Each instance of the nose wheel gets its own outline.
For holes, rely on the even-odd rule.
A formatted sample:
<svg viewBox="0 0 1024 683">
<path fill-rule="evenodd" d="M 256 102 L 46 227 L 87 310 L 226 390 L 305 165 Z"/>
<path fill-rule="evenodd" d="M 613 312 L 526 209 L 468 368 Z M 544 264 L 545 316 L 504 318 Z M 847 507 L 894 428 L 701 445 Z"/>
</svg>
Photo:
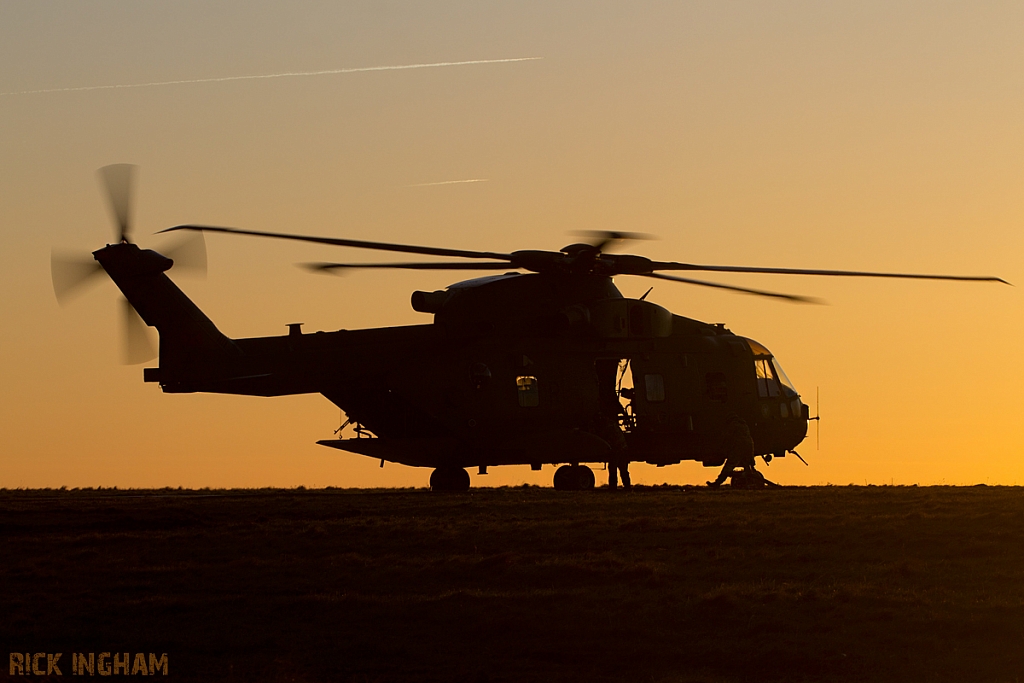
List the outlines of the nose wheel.
<svg viewBox="0 0 1024 683">
<path fill-rule="evenodd" d="M 553 480 L 554 489 L 561 491 L 592 490 L 595 485 L 595 476 L 592 470 L 588 466 L 574 465 L 563 465 L 556 470 Z"/>
</svg>

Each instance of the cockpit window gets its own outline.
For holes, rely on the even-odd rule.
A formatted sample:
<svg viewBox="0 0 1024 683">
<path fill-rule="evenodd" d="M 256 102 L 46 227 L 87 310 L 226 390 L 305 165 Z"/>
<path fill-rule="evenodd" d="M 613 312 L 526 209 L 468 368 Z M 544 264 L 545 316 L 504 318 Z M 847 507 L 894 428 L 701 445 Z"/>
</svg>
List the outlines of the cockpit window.
<svg viewBox="0 0 1024 683">
<path fill-rule="evenodd" d="M 795 387 L 782 368 L 777 359 L 772 358 L 772 362 L 776 373 L 776 379 L 783 385 L 783 389 L 787 396 L 796 396 L 798 393 Z"/>
<path fill-rule="evenodd" d="M 754 340 L 746 339 L 754 357 L 755 371 L 757 379 L 759 397 L 772 398 L 781 396 L 790 397 L 798 396 L 794 386 L 782 369 L 780 364 L 764 346 Z"/>
<path fill-rule="evenodd" d="M 755 358 L 767 357 L 771 357 L 771 352 L 759 343 L 751 339 L 747 338 L 745 340 L 749 346 Z"/>
<path fill-rule="evenodd" d="M 781 392 L 778 384 L 775 380 L 774 374 L 770 358 L 755 358 L 754 364 L 757 378 L 758 390 L 759 396 L 763 398 L 779 396 Z"/>
</svg>

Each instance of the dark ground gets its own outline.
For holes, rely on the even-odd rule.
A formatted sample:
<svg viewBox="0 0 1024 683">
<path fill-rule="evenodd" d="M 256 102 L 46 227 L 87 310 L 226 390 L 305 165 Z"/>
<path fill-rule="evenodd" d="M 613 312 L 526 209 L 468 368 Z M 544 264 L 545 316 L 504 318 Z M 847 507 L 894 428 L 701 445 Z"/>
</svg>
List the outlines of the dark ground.
<svg viewBox="0 0 1024 683">
<path fill-rule="evenodd" d="M 1024 490 L 1017 488 L 830 487 L 743 491 L 660 487 L 621 492 L 562 493 L 539 488 L 475 490 L 468 494 L 438 495 L 426 491 L 282 490 L 250 491 L 0 491 L 0 647 L 9 652 L 63 652 L 64 681 L 70 673 L 70 652 L 119 651 L 169 653 L 169 679 L 340 681 L 1024 681 Z"/>
</svg>

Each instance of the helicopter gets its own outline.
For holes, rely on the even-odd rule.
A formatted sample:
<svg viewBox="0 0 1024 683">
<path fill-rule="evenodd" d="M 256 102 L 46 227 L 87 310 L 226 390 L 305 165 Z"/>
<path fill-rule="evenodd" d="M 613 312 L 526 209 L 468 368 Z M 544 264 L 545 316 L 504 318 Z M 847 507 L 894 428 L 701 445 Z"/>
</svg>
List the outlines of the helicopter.
<svg viewBox="0 0 1024 683">
<path fill-rule="evenodd" d="M 388 462 L 432 469 L 430 488 L 443 491 L 466 491 L 471 484 L 467 469 L 510 465 L 557 466 L 552 483 L 557 490 L 586 490 L 596 487 L 592 464 L 608 463 L 615 457 L 662 466 L 693 460 L 712 468 L 726 463 L 728 425 L 739 420 L 749 432 L 755 454 L 767 461 L 795 453 L 815 415 L 766 346 L 727 328 L 678 315 L 652 302 L 624 297 L 612 281 L 617 276 L 634 276 L 720 289 L 784 301 L 814 303 L 812 298 L 675 275 L 692 272 L 793 274 L 844 277 L 1006 282 L 998 277 L 689 264 L 609 252 L 612 245 L 646 236 L 627 232 L 591 232 L 588 240 L 558 250 L 480 251 L 182 224 L 159 232 L 189 232 L 194 239 L 162 254 L 132 243 L 130 214 L 134 166 L 116 163 L 99 171 L 116 224 L 116 241 L 79 260 L 53 256 L 52 275 L 59 302 L 98 273 L 105 272 L 124 295 L 130 363 L 145 362 L 156 354 L 145 347 L 145 325 L 159 332 L 159 366 L 144 368 L 143 378 L 169 393 L 205 392 L 265 396 L 318 393 L 343 410 L 356 436 L 319 440 L 318 444 Z M 431 323 L 369 329 L 304 332 L 296 322 L 281 336 L 232 339 L 222 333 L 166 274 L 172 268 L 205 261 L 204 233 L 250 236 L 455 260 L 306 264 L 311 270 L 394 269 L 493 272 L 437 291 L 413 291 L 412 309 L 434 316 Z"/>
</svg>

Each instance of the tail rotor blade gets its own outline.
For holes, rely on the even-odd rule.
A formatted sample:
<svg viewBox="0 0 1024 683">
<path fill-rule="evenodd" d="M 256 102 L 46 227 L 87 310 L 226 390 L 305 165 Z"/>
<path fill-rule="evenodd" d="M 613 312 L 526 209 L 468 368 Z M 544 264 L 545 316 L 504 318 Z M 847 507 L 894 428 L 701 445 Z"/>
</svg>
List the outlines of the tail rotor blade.
<svg viewBox="0 0 1024 683">
<path fill-rule="evenodd" d="M 100 178 L 106 190 L 109 203 L 118 227 L 118 242 L 129 241 L 131 230 L 130 211 L 133 189 L 134 175 L 136 167 L 130 164 L 114 164 L 99 169 Z"/>
<path fill-rule="evenodd" d="M 102 267 L 94 258 L 75 253 L 64 253 L 54 250 L 51 254 L 51 274 L 55 296 L 62 307 L 88 284 L 97 281 L 96 276 L 102 272 Z"/>
<path fill-rule="evenodd" d="M 132 306 L 126 299 L 122 299 L 122 314 L 124 338 L 123 363 L 127 365 L 133 365 L 145 362 L 156 357 L 157 352 L 145 323 Z"/>
<path fill-rule="evenodd" d="M 161 250 L 162 254 L 174 261 L 174 266 L 179 272 L 183 270 L 205 276 L 207 269 L 207 252 L 203 232 L 195 232 L 187 235 L 182 239 Z"/>
</svg>

